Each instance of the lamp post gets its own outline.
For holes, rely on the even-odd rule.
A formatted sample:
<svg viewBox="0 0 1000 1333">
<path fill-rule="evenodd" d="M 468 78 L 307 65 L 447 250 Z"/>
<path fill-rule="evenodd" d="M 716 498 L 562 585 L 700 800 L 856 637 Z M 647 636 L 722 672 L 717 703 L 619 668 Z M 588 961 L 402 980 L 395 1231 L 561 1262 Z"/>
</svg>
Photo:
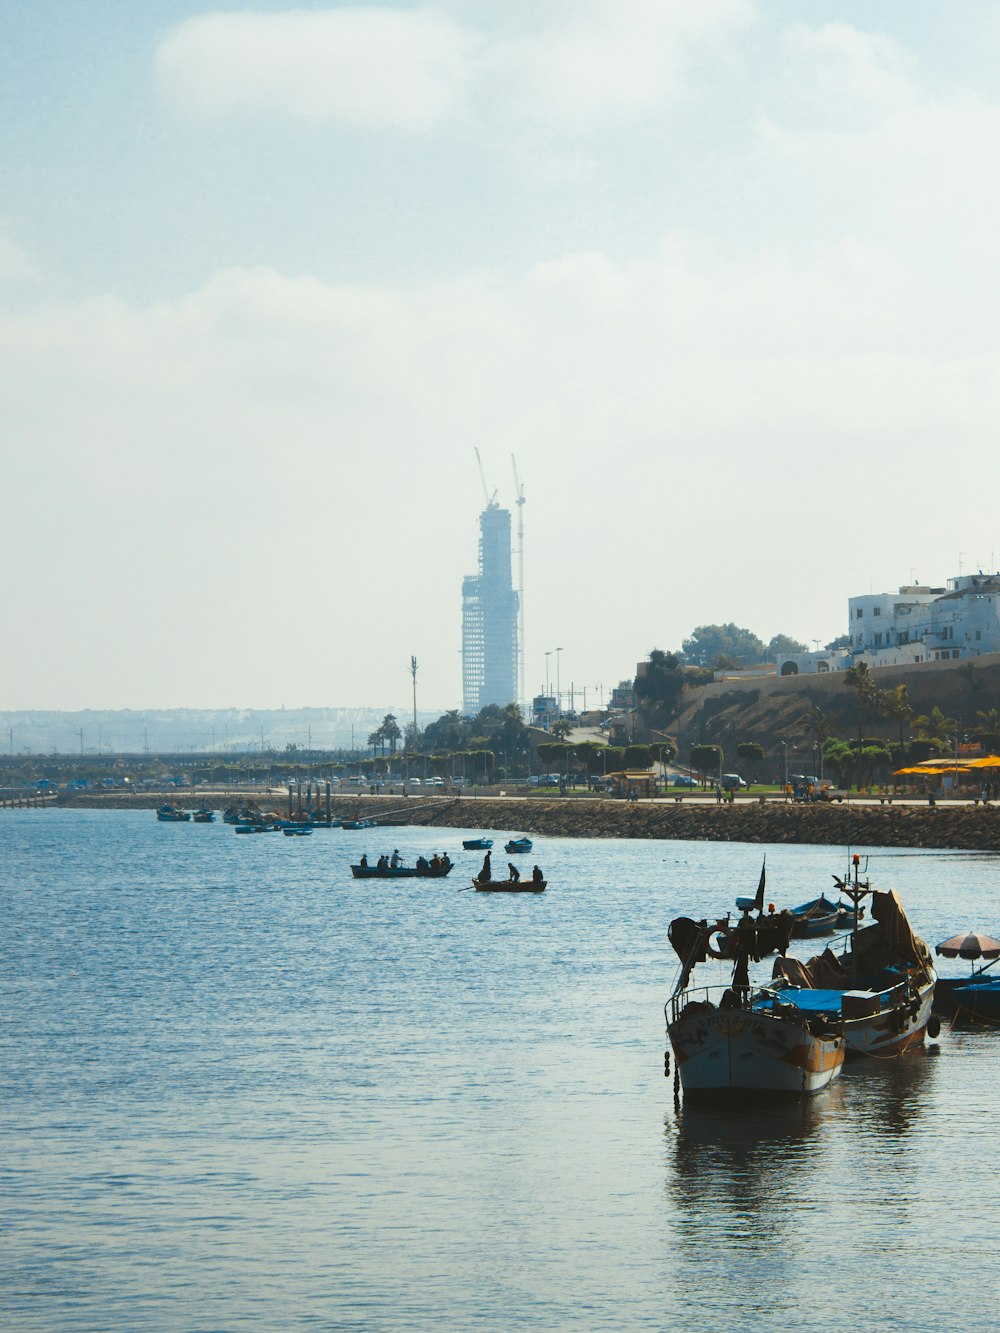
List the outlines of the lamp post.
<svg viewBox="0 0 1000 1333">
<path fill-rule="evenodd" d="M 545 658 L 545 690 L 546 700 L 549 696 L 549 658 L 551 655 L 551 650 L 546 650 L 544 654 Z"/>
</svg>

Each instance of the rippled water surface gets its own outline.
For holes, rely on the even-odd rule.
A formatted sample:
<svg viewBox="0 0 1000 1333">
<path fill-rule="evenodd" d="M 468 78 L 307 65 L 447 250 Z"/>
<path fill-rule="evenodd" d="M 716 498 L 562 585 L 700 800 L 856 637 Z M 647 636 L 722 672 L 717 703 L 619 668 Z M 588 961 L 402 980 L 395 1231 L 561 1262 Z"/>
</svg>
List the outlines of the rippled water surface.
<svg viewBox="0 0 1000 1333">
<path fill-rule="evenodd" d="M 995 1323 L 995 1258 L 1000 1232 L 991 1179 L 1000 1148 L 998 1033 L 955 1029 L 904 1061 L 851 1065 L 840 1082 L 807 1104 L 743 1116 L 677 1107 L 663 1071 L 663 1006 L 676 974 L 665 931 L 673 914 L 716 914 L 755 888 L 763 849 L 768 855 L 768 897 L 789 906 L 828 888 L 847 858 L 827 848 L 536 839 L 534 856 L 551 882 L 545 895 L 510 898 L 462 891 L 480 862 L 454 830 L 318 831 L 311 838 L 237 837 L 226 825 L 158 824 L 151 812 L 0 811 L 0 1044 L 0 1315 L 15 1329 L 462 1328 L 945 1330 Z M 872 882 L 900 890 L 915 928 L 932 943 L 965 928 L 1000 932 L 999 861 L 960 853 L 871 851 Z M 353 882 L 348 861 L 398 846 L 405 857 L 447 849 L 459 865 L 446 882 Z"/>
</svg>

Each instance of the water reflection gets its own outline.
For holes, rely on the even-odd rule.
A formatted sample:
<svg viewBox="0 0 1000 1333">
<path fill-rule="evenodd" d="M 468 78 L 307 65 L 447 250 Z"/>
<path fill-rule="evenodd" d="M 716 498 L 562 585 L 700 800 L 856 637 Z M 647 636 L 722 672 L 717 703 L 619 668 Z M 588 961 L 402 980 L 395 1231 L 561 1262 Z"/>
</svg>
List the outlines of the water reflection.
<svg viewBox="0 0 1000 1333">
<path fill-rule="evenodd" d="M 677 1239 L 682 1243 L 703 1243 L 707 1218 L 731 1231 L 733 1238 L 751 1247 L 760 1241 L 770 1248 L 788 1222 L 788 1199 L 795 1192 L 797 1175 L 813 1166 L 823 1149 L 822 1135 L 829 1122 L 841 1113 L 843 1097 L 841 1084 L 835 1084 L 821 1095 L 801 1102 L 764 1104 L 744 1109 L 715 1108 L 695 1103 L 684 1103 L 664 1127 L 669 1147 L 668 1187 Z"/>
</svg>

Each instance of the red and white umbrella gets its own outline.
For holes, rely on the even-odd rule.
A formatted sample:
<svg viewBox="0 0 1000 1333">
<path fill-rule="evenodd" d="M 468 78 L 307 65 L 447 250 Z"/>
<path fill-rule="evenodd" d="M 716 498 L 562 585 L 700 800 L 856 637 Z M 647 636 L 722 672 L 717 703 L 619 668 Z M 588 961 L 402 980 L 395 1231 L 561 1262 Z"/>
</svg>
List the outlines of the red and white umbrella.
<svg viewBox="0 0 1000 1333">
<path fill-rule="evenodd" d="M 934 951 L 939 955 L 950 958 L 959 957 L 972 960 L 983 958 L 994 960 L 1000 957 L 1000 941 L 975 932 L 957 935 L 937 945 Z"/>
</svg>

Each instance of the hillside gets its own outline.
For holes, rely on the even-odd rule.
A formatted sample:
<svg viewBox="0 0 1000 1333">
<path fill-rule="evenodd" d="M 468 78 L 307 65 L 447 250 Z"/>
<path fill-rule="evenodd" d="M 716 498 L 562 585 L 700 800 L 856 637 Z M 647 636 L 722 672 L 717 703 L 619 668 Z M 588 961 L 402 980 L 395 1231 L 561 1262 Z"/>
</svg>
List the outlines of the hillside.
<svg viewBox="0 0 1000 1333">
<path fill-rule="evenodd" d="M 809 710 L 820 708 L 845 737 L 857 734 L 859 714 L 857 694 L 841 673 L 719 681 L 689 692 L 674 728 L 682 756 L 696 743 L 720 743 L 730 760 L 738 743 L 752 741 L 762 744 L 768 756 L 776 756 L 781 740 L 801 755 L 804 766 L 813 746 L 807 731 Z M 905 683 L 915 715 L 929 712 L 936 704 L 947 716 L 956 717 L 962 730 L 976 727 L 977 713 L 1000 707 L 1000 654 L 991 654 L 969 661 L 920 664 L 916 666 L 873 669 L 872 679 L 883 689 Z M 867 715 L 863 724 L 864 735 L 898 739 L 899 727 L 895 720 Z"/>
</svg>

